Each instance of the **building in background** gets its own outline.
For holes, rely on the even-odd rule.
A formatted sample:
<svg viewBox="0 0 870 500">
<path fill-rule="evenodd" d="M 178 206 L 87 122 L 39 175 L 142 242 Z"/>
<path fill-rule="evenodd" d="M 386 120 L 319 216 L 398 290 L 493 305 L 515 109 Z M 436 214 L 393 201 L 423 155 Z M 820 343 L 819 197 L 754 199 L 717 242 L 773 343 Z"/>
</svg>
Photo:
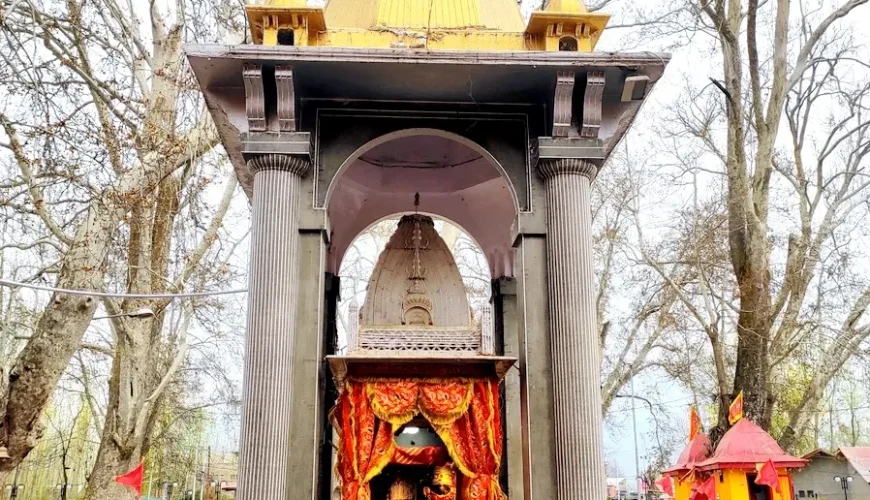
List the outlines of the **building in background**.
<svg viewBox="0 0 870 500">
<path fill-rule="evenodd" d="M 794 489 L 796 498 L 800 499 L 851 500 L 870 499 L 870 447 L 845 447 L 832 452 L 817 449 L 802 457 L 810 461 L 805 468 L 793 474 Z M 843 487 L 844 483 L 846 487 L 845 492 Z"/>
</svg>

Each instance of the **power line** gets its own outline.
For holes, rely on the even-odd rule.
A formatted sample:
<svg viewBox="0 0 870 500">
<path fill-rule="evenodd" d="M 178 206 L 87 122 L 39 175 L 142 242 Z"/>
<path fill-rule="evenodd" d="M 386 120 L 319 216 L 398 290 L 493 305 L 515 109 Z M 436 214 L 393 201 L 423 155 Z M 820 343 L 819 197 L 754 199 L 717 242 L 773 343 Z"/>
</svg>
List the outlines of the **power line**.
<svg viewBox="0 0 870 500">
<path fill-rule="evenodd" d="M 247 293 L 249 289 L 239 289 L 222 291 L 206 292 L 172 293 L 144 294 L 113 293 L 82 290 L 65 289 L 19 282 L 4 279 L 0 279 L 0 285 L 12 288 L 26 288 L 35 290 L 66 294 L 71 295 L 110 298 L 135 299 L 170 299 L 185 298 L 204 297 L 235 294 Z"/>
</svg>

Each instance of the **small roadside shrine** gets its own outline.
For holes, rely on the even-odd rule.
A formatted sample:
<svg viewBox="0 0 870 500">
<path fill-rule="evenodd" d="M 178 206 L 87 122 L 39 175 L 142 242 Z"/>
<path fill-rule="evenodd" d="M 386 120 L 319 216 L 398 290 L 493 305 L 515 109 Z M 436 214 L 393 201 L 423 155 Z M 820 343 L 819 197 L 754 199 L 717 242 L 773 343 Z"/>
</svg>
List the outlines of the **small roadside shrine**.
<svg viewBox="0 0 870 500">
<path fill-rule="evenodd" d="M 700 422 L 696 412 L 692 409 L 692 429 L 690 433 L 690 443 L 680 456 L 676 464 L 663 472 L 664 477 L 674 480 L 674 499 L 679 500 L 790 500 L 795 497 L 790 470 L 804 467 L 808 461 L 788 454 L 782 449 L 773 437 L 756 424 L 743 418 L 742 392 L 729 409 L 729 419 L 732 426 L 724 435 L 712 455 L 708 457 L 710 443 L 709 438 L 699 432 Z"/>
<path fill-rule="evenodd" d="M 715 479 L 716 496 L 721 500 L 790 500 L 794 498 L 792 481 L 789 469 L 798 469 L 807 464 L 806 460 L 787 454 L 769 434 L 749 420 L 741 419 L 724 435 L 712 457 L 698 465 L 696 470 Z"/>
</svg>

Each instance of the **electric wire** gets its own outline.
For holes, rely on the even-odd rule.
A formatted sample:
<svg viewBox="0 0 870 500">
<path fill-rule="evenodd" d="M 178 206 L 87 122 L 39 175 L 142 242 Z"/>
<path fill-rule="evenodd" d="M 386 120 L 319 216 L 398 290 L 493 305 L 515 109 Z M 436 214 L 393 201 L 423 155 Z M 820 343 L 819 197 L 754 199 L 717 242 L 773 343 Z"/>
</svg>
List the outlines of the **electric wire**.
<svg viewBox="0 0 870 500">
<path fill-rule="evenodd" d="M 0 286 L 6 286 L 12 288 L 23 288 L 79 296 L 88 296 L 106 298 L 139 299 L 169 299 L 190 298 L 205 297 L 236 294 L 247 293 L 249 289 L 237 289 L 221 291 L 205 292 L 169 293 L 145 294 L 139 294 L 119 293 L 66 289 L 20 282 L 4 279 L 0 279 Z"/>
</svg>

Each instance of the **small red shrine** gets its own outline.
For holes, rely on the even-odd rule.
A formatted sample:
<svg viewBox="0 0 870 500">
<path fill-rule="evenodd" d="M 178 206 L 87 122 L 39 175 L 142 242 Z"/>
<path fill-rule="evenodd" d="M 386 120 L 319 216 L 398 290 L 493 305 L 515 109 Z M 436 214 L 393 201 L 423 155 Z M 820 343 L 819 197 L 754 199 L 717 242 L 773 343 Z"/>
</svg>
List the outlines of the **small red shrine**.
<svg viewBox="0 0 870 500">
<path fill-rule="evenodd" d="M 711 457 L 702 460 L 705 441 L 709 447 L 709 439 L 702 435 L 697 436 L 681 455 L 677 465 L 664 472 L 675 479 L 675 499 L 680 500 L 792 500 L 794 496 L 792 481 L 789 470 L 803 467 L 808 461 L 786 453 L 771 435 L 749 420 L 741 419 L 723 436 Z M 758 484 L 757 479 L 768 464 L 772 464 L 771 476 L 774 468 L 776 477 L 769 484 Z"/>
</svg>

